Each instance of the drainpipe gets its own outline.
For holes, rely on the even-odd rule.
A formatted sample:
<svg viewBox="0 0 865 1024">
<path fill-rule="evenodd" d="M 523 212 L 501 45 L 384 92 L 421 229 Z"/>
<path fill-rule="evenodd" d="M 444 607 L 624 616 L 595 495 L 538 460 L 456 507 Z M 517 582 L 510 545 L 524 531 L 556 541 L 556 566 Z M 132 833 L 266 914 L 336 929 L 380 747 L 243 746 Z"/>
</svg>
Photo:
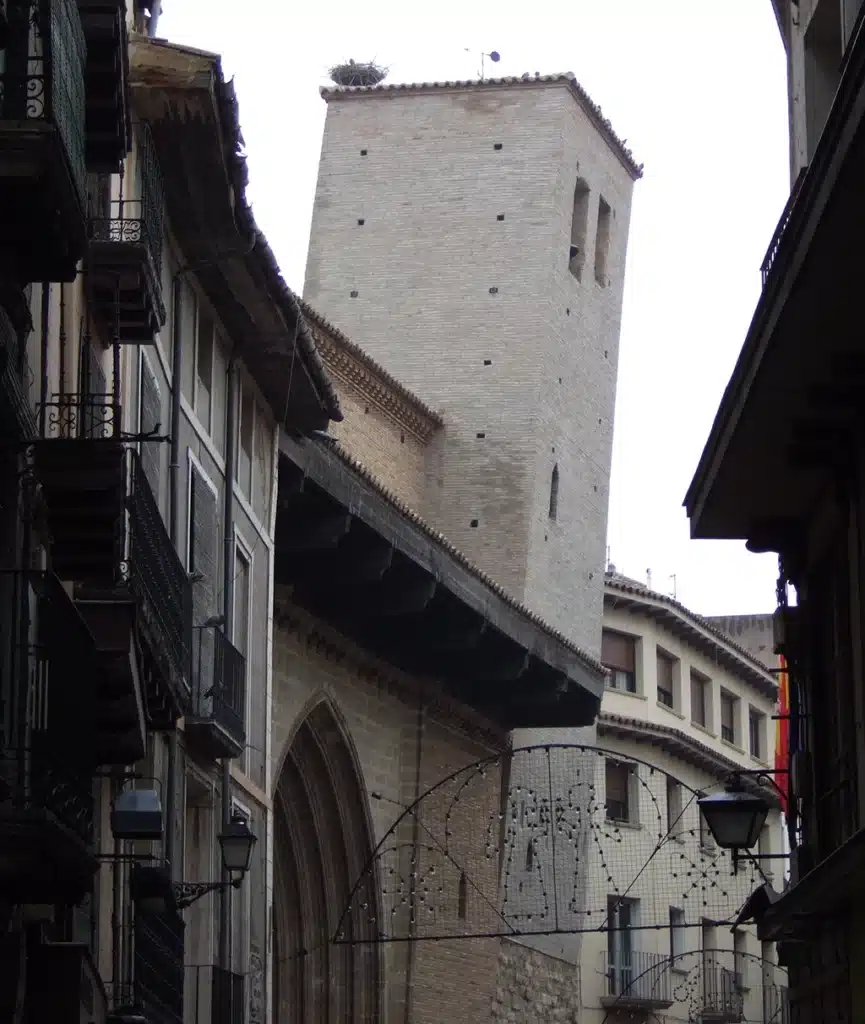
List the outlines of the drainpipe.
<svg viewBox="0 0 865 1024">
<path fill-rule="evenodd" d="M 179 543 L 180 531 L 179 471 L 180 455 L 181 389 L 181 351 L 180 336 L 181 306 L 181 282 L 179 271 L 172 278 L 172 317 L 171 322 L 172 344 L 172 375 L 169 477 L 169 519 L 168 526 L 170 539 L 176 549 Z M 174 881 L 183 876 L 176 863 L 176 841 L 177 831 L 175 819 L 177 812 L 176 777 L 178 753 L 178 737 L 175 729 L 169 733 L 166 791 L 166 824 L 165 857 L 171 877 Z"/>
<path fill-rule="evenodd" d="M 226 374 L 226 446 L 223 519 L 224 533 L 223 580 L 223 602 L 222 613 L 224 617 L 223 632 L 229 641 L 233 639 L 234 554 L 233 493 L 235 470 L 236 412 L 236 379 L 235 364 L 236 354 L 234 350 L 229 358 Z M 220 914 L 220 965 L 226 970 L 231 970 L 231 888 L 227 886 L 221 891 Z M 230 760 L 226 758 L 222 762 L 222 821 L 227 824 L 231 817 Z M 223 871 L 223 882 L 231 881 L 229 875 Z"/>
</svg>

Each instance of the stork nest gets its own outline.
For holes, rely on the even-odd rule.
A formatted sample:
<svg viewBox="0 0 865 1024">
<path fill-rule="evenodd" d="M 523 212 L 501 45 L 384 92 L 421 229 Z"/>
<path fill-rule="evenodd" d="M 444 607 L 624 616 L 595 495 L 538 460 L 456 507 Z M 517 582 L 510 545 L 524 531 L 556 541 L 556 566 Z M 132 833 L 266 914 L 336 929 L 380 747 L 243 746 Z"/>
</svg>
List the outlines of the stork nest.
<svg viewBox="0 0 865 1024">
<path fill-rule="evenodd" d="M 377 85 L 387 76 L 388 69 L 380 66 L 373 62 L 365 63 L 356 63 L 353 59 L 345 63 L 336 65 L 329 70 L 329 76 L 336 85 L 343 87 L 368 87 Z"/>
</svg>

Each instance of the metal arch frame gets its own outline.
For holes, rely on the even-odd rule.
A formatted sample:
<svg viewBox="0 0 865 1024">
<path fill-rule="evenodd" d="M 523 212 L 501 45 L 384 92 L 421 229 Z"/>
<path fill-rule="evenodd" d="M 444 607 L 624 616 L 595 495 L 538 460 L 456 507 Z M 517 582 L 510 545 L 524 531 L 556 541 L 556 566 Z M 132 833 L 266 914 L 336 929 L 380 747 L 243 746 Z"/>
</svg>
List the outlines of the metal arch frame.
<svg viewBox="0 0 865 1024">
<path fill-rule="evenodd" d="M 680 961 L 687 957 L 700 957 L 704 954 L 716 954 L 720 953 L 730 956 L 735 956 L 735 950 L 716 948 L 708 950 L 698 949 L 690 950 L 666 958 L 665 971 L 672 971 L 676 961 Z M 618 995 L 615 1002 L 608 1006 L 601 1024 L 611 1024 L 612 1021 L 621 1019 L 618 1015 L 626 1007 L 623 1001 L 627 996 L 627 990 Z M 788 969 L 761 956 L 743 950 L 739 954 L 751 961 L 762 965 L 767 964 L 785 971 Z M 780 1024 L 782 1018 L 778 1015 L 783 1011 L 780 1005 L 769 1020 L 765 1021 L 761 1011 L 760 1021 L 753 1024 Z M 657 968 L 649 967 L 632 978 L 629 984 L 630 988 Z M 685 980 L 678 984 L 687 984 L 692 972 L 702 970 L 702 961 L 687 970 Z M 701 1015 L 695 1016 L 689 1007 L 688 1020 L 694 1024 L 698 1024 Z M 651 1017 L 661 1023 L 657 1013 L 651 1011 Z M 743 1017 L 743 1024 L 752 1024 L 747 1019 Z M 686 998 L 674 1002 L 687 1002 Z"/>
<path fill-rule="evenodd" d="M 339 918 L 331 940 L 336 946 L 349 942 L 341 937 L 354 905 L 355 897 L 372 872 L 377 876 L 376 862 L 380 855 L 391 849 L 414 847 L 414 843 L 398 842 L 391 846 L 387 845 L 394 837 L 400 825 L 409 817 L 414 817 L 423 831 L 430 832 L 415 813 L 425 799 L 443 786 L 465 774 L 466 778 L 449 804 L 445 819 L 447 821 L 460 794 L 472 780 L 485 774 L 486 770 L 512 760 L 514 755 L 542 751 L 547 752 L 560 750 L 600 756 L 644 766 L 652 774 L 656 773 L 674 780 L 691 794 L 691 799 L 683 806 L 678 821 L 690 805 L 697 800 L 701 792 L 669 772 L 642 758 L 604 747 L 587 744 L 561 743 L 541 743 L 512 748 L 465 765 L 440 779 L 404 808 L 382 837 L 369 856 L 358 878 L 350 890 L 346 905 Z M 528 932 L 515 928 L 506 921 L 500 911 L 495 911 L 507 929 L 493 933 L 445 936 L 390 938 L 379 938 L 367 941 L 374 944 L 390 942 L 436 941 L 483 938 L 533 936 L 549 934 L 577 934 L 573 930 L 537 932 Z M 628 892 L 671 835 L 669 827 L 621 897 L 625 899 Z M 462 870 L 450 853 L 448 847 L 432 837 L 437 853 L 444 855 L 462 874 Z M 601 925 L 581 931 L 588 933 L 607 931 L 605 918 Z M 759 864 L 754 865 L 765 881 L 766 877 Z M 721 855 L 729 854 L 733 863 L 732 851 L 720 850 Z M 729 920 L 711 922 L 719 925 L 730 924 Z M 477 892 L 477 887 L 467 875 L 468 881 Z M 647 930 L 657 930 L 657 926 L 645 926 Z M 714 785 L 723 785 L 724 781 L 720 779 Z"/>
</svg>

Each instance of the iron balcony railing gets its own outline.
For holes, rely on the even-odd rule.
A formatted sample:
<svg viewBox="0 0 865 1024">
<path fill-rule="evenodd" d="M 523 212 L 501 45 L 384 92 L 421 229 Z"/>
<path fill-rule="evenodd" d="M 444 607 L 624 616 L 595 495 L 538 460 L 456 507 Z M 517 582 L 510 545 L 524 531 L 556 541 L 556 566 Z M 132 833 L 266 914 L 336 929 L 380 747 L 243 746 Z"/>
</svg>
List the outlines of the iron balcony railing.
<svg viewBox="0 0 865 1024">
<path fill-rule="evenodd" d="M 633 1003 L 663 1005 L 670 1005 L 673 1000 L 668 955 L 630 950 L 612 956 L 608 950 L 603 953 L 604 972 L 606 979 L 606 1003 L 617 1000 L 623 1004 Z"/>
<path fill-rule="evenodd" d="M 139 198 L 131 199 L 123 197 L 107 201 L 104 212 L 90 207 L 89 229 L 91 241 L 140 244 L 145 247 L 151 259 L 157 283 L 161 280 L 161 275 L 165 212 L 164 186 L 149 127 L 146 123 L 139 123 L 135 131 Z"/>
<path fill-rule="evenodd" d="M 704 1019 L 729 1022 L 741 1021 L 744 1011 L 744 992 L 741 978 L 736 972 L 718 965 L 710 958 L 704 962 L 702 969 L 702 1012 Z"/>
<path fill-rule="evenodd" d="M 196 636 L 193 643 L 193 678 L 195 682 L 193 697 L 194 714 L 199 718 L 213 721 L 224 729 L 241 747 L 245 741 L 245 685 L 246 659 L 219 629 L 209 626 L 195 627 Z"/>
<path fill-rule="evenodd" d="M 783 242 L 784 236 L 800 191 L 807 167 L 799 172 L 772 237 L 761 267 L 762 281 L 764 288 Z"/>
<path fill-rule="evenodd" d="M 150 913 L 137 909 L 134 923 L 134 995 L 136 1004 L 141 1007 L 149 1024 L 184 1024 L 184 922 L 177 912 L 161 914 Z"/>
<path fill-rule="evenodd" d="M 217 966 L 186 966 L 184 1005 L 184 1024 L 245 1024 L 245 977 Z"/>
<path fill-rule="evenodd" d="M 71 173 L 83 208 L 85 193 L 85 79 L 86 45 L 76 0 L 7 0 L 6 9 L 7 19 L 6 46 L 0 68 L 0 120 L 46 121 L 54 124 L 63 142 Z"/>
<path fill-rule="evenodd" d="M 160 641 L 171 666 L 187 686 L 191 677 L 190 644 L 192 617 L 192 598 L 191 583 L 165 527 L 159 508 L 137 452 L 127 448 L 129 463 L 129 486 L 127 494 L 127 507 L 129 526 L 128 543 L 128 578 L 130 587 L 139 597 L 147 624 L 155 635 L 158 648 Z M 162 652 L 155 649 L 154 654 L 159 658 Z"/>
<path fill-rule="evenodd" d="M 0 750 L 0 814 L 7 815 L 30 814 L 50 818 L 73 834 L 88 848 L 92 845 L 94 834 L 94 804 L 90 778 L 54 754 L 47 735 L 32 734 L 29 747 Z"/>
<path fill-rule="evenodd" d="M 763 988 L 763 1024 L 790 1024 L 789 989 L 773 983 L 766 983 Z"/>
</svg>

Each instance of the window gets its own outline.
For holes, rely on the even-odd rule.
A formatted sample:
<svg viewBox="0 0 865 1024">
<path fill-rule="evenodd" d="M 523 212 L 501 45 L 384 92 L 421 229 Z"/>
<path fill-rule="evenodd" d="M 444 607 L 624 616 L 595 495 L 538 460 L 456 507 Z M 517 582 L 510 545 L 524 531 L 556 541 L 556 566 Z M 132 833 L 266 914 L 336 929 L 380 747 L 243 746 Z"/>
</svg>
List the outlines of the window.
<svg viewBox="0 0 865 1024">
<path fill-rule="evenodd" d="M 637 802 L 633 788 L 635 777 L 633 764 L 607 759 L 605 764 L 606 814 L 607 820 L 615 822 L 628 822 L 635 823 L 637 819 Z"/>
<path fill-rule="evenodd" d="M 553 469 L 551 477 L 549 504 L 549 510 L 548 514 L 550 519 L 555 520 L 557 519 L 559 489 L 559 472 L 557 464 Z"/>
<path fill-rule="evenodd" d="M 682 820 L 683 810 L 682 787 L 679 782 L 668 776 L 666 783 L 667 811 L 667 826 L 668 834 L 672 836 L 679 836 L 682 832 Z"/>
<path fill-rule="evenodd" d="M 198 303 L 198 311 L 196 357 L 196 374 L 194 407 L 196 415 L 204 428 L 210 433 L 211 428 L 213 376 L 214 340 L 214 327 L 211 319 Z"/>
<path fill-rule="evenodd" d="M 734 965 L 735 981 L 741 990 L 748 987 L 748 977 L 747 936 L 745 932 L 737 929 L 734 933 Z"/>
<path fill-rule="evenodd" d="M 692 669 L 690 678 L 691 700 L 691 721 L 705 728 L 709 728 L 708 706 L 709 680 Z"/>
<path fill-rule="evenodd" d="M 657 649 L 657 696 L 658 702 L 669 708 L 674 708 L 674 680 L 676 664 L 676 659 L 659 649 Z"/>
<path fill-rule="evenodd" d="M 683 955 L 685 951 L 685 912 L 681 909 L 670 906 L 669 912 L 670 946 L 671 967 L 687 970 L 687 966 L 684 962 Z"/>
<path fill-rule="evenodd" d="M 711 983 L 712 973 L 717 945 L 716 928 L 710 921 L 704 919 L 702 922 L 701 935 L 701 943 L 704 977 L 707 983 Z"/>
<path fill-rule="evenodd" d="M 534 866 L 534 841 L 530 838 L 526 848 L 525 869 L 527 871 L 532 871 Z"/>
<path fill-rule="evenodd" d="M 586 182 L 579 177 L 575 185 L 569 252 L 569 268 L 572 275 L 580 281 L 585 261 L 585 255 L 590 191 Z"/>
<path fill-rule="evenodd" d="M 633 928 L 637 927 L 638 907 L 637 901 L 616 896 L 608 896 L 607 912 L 608 944 L 607 954 L 609 971 L 608 976 L 611 994 L 621 994 L 627 991 L 633 980 Z"/>
<path fill-rule="evenodd" d="M 608 203 L 600 196 L 599 201 L 597 228 L 595 247 L 595 280 L 602 285 L 607 285 L 607 270 L 612 211 Z"/>
<path fill-rule="evenodd" d="M 602 651 L 601 660 L 603 664 L 610 672 L 608 684 L 611 688 L 633 693 L 637 692 L 635 664 L 636 641 L 634 637 L 608 630 L 603 630 L 602 637 Z"/>
<path fill-rule="evenodd" d="M 250 499 L 252 494 L 253 459 L 254 443 L 255 411 L 255 400 L 250 390 L 246 388 L 241 388 L 239 401 L 240 407 L 237 458 L 237 480 L 242 493 Z"/>
<path fill-rule="evenodd" d="M 765 755 L 763 738 L 764 734 L 765 716 L 753 708 L 749 708 L 749 749 L 752 756 L 760 759 L 764 759 Z"/>
<path fill-rule="evenodd" d="M 699 811 L 699 843 L 701 850 L 710 851 L 714 848 L 714 840 L 702 811 Z M 707 794 L 699 792 L 696 797 L 701 798 Z"/>
<path fill-rule="evenodd" d="M 161 428 L 162 415 L 161 408 L 161 395 L 159 385 L 146 355 L 142 350 L 139 383 L 139 429 L 142 434 L 159 435 Z M 163 445 L 157 441 L 143 441 L 139 445 L 142 468 L 158 503 L 160 499 L 161 455 Z"/>
<path fill-rule="evenodd" d="M 467 878 L 464 872 L 460 876 L 458 887 L 458 918 L 465 921 L 467 914 Z"/>
<path fill-rule="evenodd" d="M 722 690 L 720 696 L 721 724 L 721 735 L 722 739 L 730 743 L 735 743 L 737 738 L 736 733 L 736 720 L 738 699 L 731 694 Z"/>
<path fill-rule="evenodd" d="M 212 687 L 215 642 L 212 629 L 200 628 L 216 611 L 216 586 L 218 559 L 217 518 L 217 495 L 207 479 L 190 459 L 190 475 L 188 519 L 188 570 L 195 575 L 192 585 L 192 610 L 195 641 L 193 645 L 194 681 L 197 695 L 209 694 Z"/>
</svg>

